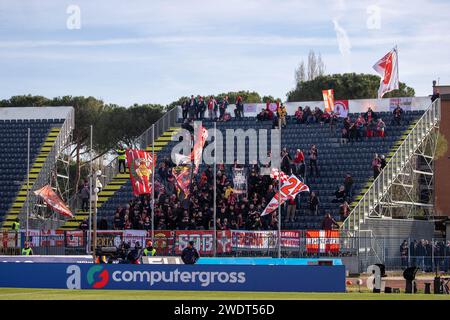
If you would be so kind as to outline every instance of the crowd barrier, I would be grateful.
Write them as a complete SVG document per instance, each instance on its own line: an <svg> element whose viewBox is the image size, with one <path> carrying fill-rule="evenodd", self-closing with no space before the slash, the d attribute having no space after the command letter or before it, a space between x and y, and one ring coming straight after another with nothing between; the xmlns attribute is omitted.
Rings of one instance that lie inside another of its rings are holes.
<svg viewBox="0 0 450 320"><path fill-rule="evenodd" d="M217 231L216 236L212 230L154 230L153 245L157 251L157 256L179 256L190 240L192 241L202 257L278 257L280 248L282 257L288 258L309 257L339 257L348 259L356 257L358 266L354 268L364 272L368 265L382 262L388 270L400 270L410 266L417 266L426 271L448 271L450 267L450 243L442 239L428 239L430 244L428 248L420 252L408 249L401 254L399 245L406 239L409 246L414 239L394 238L379 238L375 240L369 237L341 237L338 230L323 232L316 230L284 230L281 234L281 248L278 245L278 231L255 231L235 230ZM49 231L29 230L29 242L35 255L85 255L89 253L86 231L63 231L53 230ZM145 246L147 241L152 239L150 231L140 230L100 230L97 234L97 246L119 246L123 241L128 242L133 246L138 241ZM25 232L0 232L0 255L20 255L26 238Z"/></svg>

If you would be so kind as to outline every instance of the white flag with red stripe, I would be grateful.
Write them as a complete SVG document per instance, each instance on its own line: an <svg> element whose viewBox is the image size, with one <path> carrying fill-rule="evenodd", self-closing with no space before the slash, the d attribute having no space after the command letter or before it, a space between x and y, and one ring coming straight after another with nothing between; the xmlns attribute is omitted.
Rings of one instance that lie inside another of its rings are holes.
<svg viewBox="0 0 450 320"><path fill-rule="evenodd" d="M280 189L280 192L276 193L264 210L260 215L263 216L273 212L278 208L278 206L282 204L289 199L294 199L298 193L306 191L310 192L309 191L309 187L305 184L297 177L295 175L291 175L282 185ZM281 170L280 177L281 181L281 174L285 175Z"/></svg>
<svg viewBox="0 0 450 320"><path fill-rule="evenodd" d="M384 94L394 90L399 89L398 61L398 56L397 47L395 47L382 58L373 66L374 70L380 74L381 78L380 85L378 93L378 98L382 98Z"/></svg>

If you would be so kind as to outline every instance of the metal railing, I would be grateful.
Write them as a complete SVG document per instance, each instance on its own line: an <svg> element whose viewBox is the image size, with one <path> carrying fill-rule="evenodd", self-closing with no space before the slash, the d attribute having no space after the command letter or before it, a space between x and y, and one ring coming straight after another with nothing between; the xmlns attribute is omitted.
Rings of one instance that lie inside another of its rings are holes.
<svg viewBox="0 0 450 320"><path fill-rule="evenodd" d="M57 159L61 152L62 152L67 148L67 144L70 139L75 126L75 113L73 107L67 116L53 145L51 150L48 155L45 162L40 170L37 178L30 189L28 200L24 202L21 212L22 215L26 215L27 207L28 205L31 213L32 209L31 205L37 202L37 197L33 191L37 190L46 184L49 183L51 174L53 173L55 168ZM58 221L49 220L47 221L51 224L55 223L55 225L50 225L46 227L58 227ZM31 228L35 227L33 219L30 219L30 226Z"/></svg>
<svg viewBox="0 0 450 320"><path fill-rule="evenodd" d="M450 242L442 238L419 239L395 237L379 238L375 240L368 230L365 236L341 237L332 240L335 249L327 248L330 238L314 238L314 241L307 237L305 230L295 231L289 230L297 235L293 236L282 235L282 258L340 258L356 262L359 272L365 272L368 266L377 263L384 264L387 271L402 270L409 266L417 266L423 271L429 272L440 271L448 272L450 268ZM257 237L251 234L247 234L236 236L233 231L217 231L217 237L213 238L213 231L197 230L175 230L169 231L157 230L153 242L153 246L157 251L157 256L179 256L190 240L194 240L194 245L202 256L214 256L214 246L217 246L216 257L278 257L276 231L265 231L265 234ZM85 255L87 251L87 231L52 231L40 232L33 229L29 236L29 243L35 255ZM151 237L150 232L141 231L100 230L97 236L97 247L119 247L122 241L130 243L132 248L137 241L144 246ZM25 232L11 232L0 232L0 255L19 255L25 241ZM402 250L401 245L406 240L406 250Z"/></svg>
<svg viewBox="0 0 450 320"><path fill-rule="evenodd" d="M440 119L440 99L436 99L429 107L411 130L409 134L395 152L385 167L371 185L367 191L353 209L340 228L344 234L352 233L358 230L367 217L369 217L389 190L393 182L401 173L404 168L413 157L416 151L424 141L427 136L435 129Z"/></svg>
<svg viewBox="0 0 450 320"><path fill-rule="evenodd" d="M139 148L144 149L149 146L159 137L170 128L180 126L177 122L179 115L180 111L180 107L178 106L169 110L159 119L150 127L146 130L135 140L134 144ZM104 166L102 170L104 177L103 186L106 186L114 177L118 171L118 161L116 156L108 165Z"/></svg>

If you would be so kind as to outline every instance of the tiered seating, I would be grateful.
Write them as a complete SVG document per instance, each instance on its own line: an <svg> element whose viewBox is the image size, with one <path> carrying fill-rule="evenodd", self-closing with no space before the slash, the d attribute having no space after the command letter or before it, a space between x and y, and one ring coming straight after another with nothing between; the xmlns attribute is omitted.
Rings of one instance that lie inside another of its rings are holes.
<svg viewBox="0 0 450 320"><path fill-rule="evenodd" d="M27 120L0 120L0 192L2 201L0 203L0 225L5 226L4 222L6 221L7 213L17 215L25 200L26 196L27 164L27 154L28 128L30 128L30 186L35 181L38 175L41 165L33 166L34 162L39 158L40 154L48 152L47 150L43 151L42 148L53 127L60 128L64 120L60 119L49 120L45 119Z"/></svg>
<svg viewBox="0 0 450 320"><path fill-rule="evenodd" d="M320 153L318 162L320 177L309 177L309 167L307 167L307 174L306 181L311 190L317 193L321 202L318 216L311 216L307 209L308 193L301 193L301 206L297 210L296 221L291 223L283 223L283 229L294 229L319 228L325 212L331 212L335 219L339 218L338 212L339 204L333 203L334 193L339 185L343 183L345 174L349 173L354 179L354 200L358 200L358 194L363 192L372 179L372 172L371 163L374 153L384 154L388 161L391 153L402 140L408 129L419 117L424 112L420 111L405 112L402 126L391 125L392 117L391 112L378 113L378 117L382 117L387 126L385 138L375 137L344 145L340 144L342 122L338 123L335 130L331 131L329 125L312 124L308 126L304 124L296 124L294 117L288 117L288 126L282 130L282 147L287 147L292 157L297 149L304 149L308 165L307 152L312 144L316 144ZM107 217L110 225L114 211L120 205L124 206L132 197L131 183L128 181L118 190L102 205L98 212L99 217ZM265 122L258 122L253 116L240 119L233 119L227 122L217 122L217 129L222 131L225 140L225 129L271 129L272 125L271 121ZM170 157L172 148L177 142L170 141L158 153L158 163L165 157ZM203 119L203 125L208 128L213 128L213 122ZM357 115L349 115L354 119ZM205 167L201 165L200 172ZM246 144L248 149L248 140Z"/></svg>

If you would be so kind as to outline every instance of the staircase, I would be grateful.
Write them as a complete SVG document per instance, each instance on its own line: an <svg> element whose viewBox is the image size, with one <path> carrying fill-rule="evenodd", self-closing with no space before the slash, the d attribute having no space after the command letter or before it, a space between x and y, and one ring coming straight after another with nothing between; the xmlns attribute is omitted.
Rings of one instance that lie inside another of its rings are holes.
<svg viewBox="0 0 450 320"><path fill-rule="evenodd" d="M438 99L432 103L422 116L413 127L395 152L390 157L386 166L358 202L342 225L341 230L344 236L354 236L361 227L365 220L370 217L381 217L376 210L381 203L386 194L388 193L394 182L399 176L403 174L403 170L416 155L416 153L429 135L434 133L439 126L440 118L440 100Z"/></svg>
<svg viewBox="0 0 450 320"><path fill-rule="evenodd" d="M131 184L129 177L129 173L122 174L118 172L118 164L117 157L101 170L104 174L105 178L103 182L104 188L98 193L97 208L98 216L105 216L112 218L111 214L107 213L113 213L118 205L125 205L132 196ZM158 153L170 143L173 136L181 129L178 125L177 121L178 109L176 108L170 110L151 127L144 132L141 136L137 138L135 143L137 147L144 149L148 152L154 152L158 160ZM74 230L78 229L80 223L85 219L89 219L89 212L86 211L76 210L73 218L60 227L61 230ZM153 142L153 135L155 139Z"/></svg>

